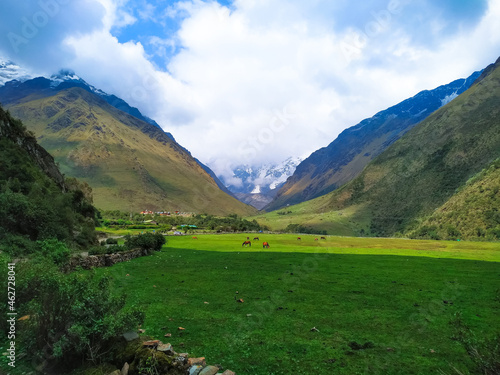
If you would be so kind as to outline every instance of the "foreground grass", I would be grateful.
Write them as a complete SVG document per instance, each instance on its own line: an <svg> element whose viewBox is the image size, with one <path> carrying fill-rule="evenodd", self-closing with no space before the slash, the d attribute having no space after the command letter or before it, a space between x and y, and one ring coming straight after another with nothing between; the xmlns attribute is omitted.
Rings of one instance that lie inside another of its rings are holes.
<svg viewBox="0 0 500 375"><path fill-rule="evenodd" d="M478 337L489 337L495 333L492 327L500 327L498 285L500 273L500 245L488 243L442 242L329 237L325 240L314 241L315 236L303 236L299 242L294 235L259 235L261 241L254 241L253 248L241 248L245 236L239 235L184 237L171 237L162 252L98 271L112 275L116 288L128 292L128 305L139 305L146 313L145 329L147 334L171 343L177 351L187 351L242 374L431 374L442 370L448 374L453 373L451 365L466 373L471 364L463 348L453 338L456 329L450 322L459 311ZM271 248L264 251L258 243L270 241ZM354 342L367 347L357 351ZM167 332L173 335L167 339L163 337Z"/></svg>

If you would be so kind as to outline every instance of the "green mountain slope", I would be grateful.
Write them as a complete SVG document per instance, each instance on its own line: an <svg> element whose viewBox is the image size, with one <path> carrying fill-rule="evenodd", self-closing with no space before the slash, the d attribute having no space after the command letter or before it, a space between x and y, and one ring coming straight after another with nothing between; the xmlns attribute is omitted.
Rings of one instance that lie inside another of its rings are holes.
<svg viewBox="0 0 500 375"><path fill-rule="evenodd" d="M315 198L335 190L358 176L370 161L380 154L409 130L447 102L468 89L476 80L482 72L476 72L466 79L459 79L432 90L426 90L387 109L378 113L372 117L362 121L357 125L344 130L336 139L327 146L316 151L298 165L294 173L279 190L271 203L263 209L269 211Z"/></svg>
<svg viewBox="0 0 500 375"><path fill-rule="evenodd" d="M38 244L34 241L58 240L71 247L85 247L96 242L94 227L94 208L81 188L88 191L88 187L83 186L73 180L65 181L54 162L53 158L37 143L33 134L27 131L21 122L14 119L0 107L0 250L15 256L28 254L36 251Z"/></svg>
<svg viewBox="0 0 500 375"><path fill-rule="evenodd" d="M324 213L334 211L353 211L342 219L344 223L350 223L355 216L369 218L367 227L362 229L366 233L385 236L406 231L417 226L420 219L427 217L444 204L472 177L488 166L500 156L500 58L470 89L445 106L435 112L388 148L368 165L359 176L336 191L301 205L301 215L308 211L312 213ZM292 222L296 207L292 206L286 209L293 212L288 217ZM296 223L300 224L300 217L296 216Z"/></svg>
<svg viewBox="0 0 500 375"><path fill-rule="evenodd" d="M141 211L145 209L206 213L221 215L232 213L243 215L254 213L254 209L240 202L220 190L214 180L189 153L160 129L115 108L99 97L79 87L73 87L50 94L37 92L8 103L8 108L13 115L22 119L37 136L40 144L54 156L64 174L87 182L93 188L95 205L99 208L127 211Z"/></svg>
<svg viewBox="0 0 500 375"><path fill-rule="evenodd" d="M417 228L410 233L411 237L420 238L459 239L486 239L491 240L500 239L500 158L470 180L454 195L428 218L419 224Z"/></svg>

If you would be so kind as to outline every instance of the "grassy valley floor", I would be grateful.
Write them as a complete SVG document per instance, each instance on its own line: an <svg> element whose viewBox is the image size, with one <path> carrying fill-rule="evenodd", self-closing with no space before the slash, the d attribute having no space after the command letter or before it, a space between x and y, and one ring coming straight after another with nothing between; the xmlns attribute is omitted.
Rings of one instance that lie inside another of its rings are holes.
<svg viewBox="0 0 500 375"><path fill-rule="evenodd" d="M479 341L499 333L492 328L500 326L500 299L498 282L500 275L500 243L418 241L391 239L329 237L315 241L316 236L303 236L251 234L249 238L260 237L248 248L240 246L247 236L241 235L208 235L168 237L168 244L159 253L96 271L111 276L117 289L127 291L129 306L138 305L146 314L145 328L146 334L171 343L178 352L187 351L194 355L206 357L208 363L219 363L239 374L430 374L434 373L455 374L453 367L467 374L474 366L457 338L457 315L470 327ZM262 241L270 242L270 249L262 249Z"/></svg>

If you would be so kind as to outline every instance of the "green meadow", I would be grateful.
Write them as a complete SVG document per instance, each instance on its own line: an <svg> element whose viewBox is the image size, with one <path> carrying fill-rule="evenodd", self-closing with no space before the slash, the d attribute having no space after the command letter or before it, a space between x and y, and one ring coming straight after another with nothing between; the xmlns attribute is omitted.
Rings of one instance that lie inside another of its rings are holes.
<svg viewBox="0 0 500 375"><path fill-rule="evenodd" d="M456 369L464 374L474 373L475 365L460 342L463 323L469 328L479 353L484 342L500 332L500 243L425 241L394 239L335 237L327 236L324 241L313 235L277 235L261 234L228 235L169 236L167 243L160 252L96 272L111 275L115 288L126 293L128 306L139 306L147 316L142 327L147 335L171 343L176 351L206 357L208 364L219 364L240 374L457 374ZM241 247L247 236L261 238L252 242L252 247ZM269 241L270 249L262 249L262 241Z"/></svg>

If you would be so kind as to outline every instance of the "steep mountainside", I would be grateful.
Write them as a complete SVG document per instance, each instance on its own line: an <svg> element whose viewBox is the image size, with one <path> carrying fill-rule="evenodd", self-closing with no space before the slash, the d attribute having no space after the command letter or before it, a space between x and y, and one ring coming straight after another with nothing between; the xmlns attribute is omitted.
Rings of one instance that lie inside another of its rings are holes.
<svg viewBox="0 0 500 375"><path fill-rule="evenodd" d="M93 188L95 205L99 208L129 211L140 211L145 209L207 213L222 215L233 213L244 215L254 212L253 208L245 205L220 190L214 180L191 155L158 127L115 108L99 96L81 87L72 87L54 90L50 86L51 81L44 78L38 78L21 84L12 83L0 88L0 99L14 116L21 118L37 136L41 145L51 153L59 164L62 172L69 176L76 177L86 182ZM33 89L38 84L39 90Z"/></svg>
<svg viewBox="0 0 500 375"><path fill-rule="evenodd" d="M45 149L38 145L34 135L25 129L20 121L14 119L0 107L0 249L15 256L36 252L38 244L34 241L55 240L61 241L72 247L87 246L96 242L94 230L94 208L79 187L88 188L75 181L65 181L52 158Z"/></svg>
<svg viewBox="0 0 500 375"><path fill-rule="evenodd" d="M487 68L487 72L466 91L413 128L371 162L360 175L342 187L328 194L286 209L282 216L288 223L301 224L305 223L315 228L326 228L333 233L325 221L334 220L360 234L390 236L399 232L412 233L419 230L420 223L435 212L451 209L465 210L469 208L485 212L486 218L477 220L485 221L479 227L489 231L489 235L495 235L498 225L496 180L496 171L492 171L470 186L466 187L468 181L486 168L492 168L492 163L500 157L500 59L493 65ZM459 203L461 199L466 199L464 191L474 193L476 188L486 190L480 184L488 184L488 194L494 194L493 199L473 198L474 204ZM449 223L461 232L464 228L458 223L459 214L434 225L447 232ZM272 221L278 220L270 213L256 220L272 227ZM308 217L313 214L321 219L315 222ZM456 192L464 188L462 194ZM361 228L357 223L365 223Z"/></svg>
<svg viewBox="0 0 500 375"><path fill-rule="evenodd" d="M418 225L416 229L411 232L411 236L417 238L454 239L500 239L500 158L465 184L461 189L427 219Z"/></svg>
<svg viewBox="0 0 500 375"><path fill-rule="evenodd" d="M472 177L488 166L500 156L500 58L493 68L489 67L489 73L476 82L470 89L442 108L435 112L395 143L378 157L355 179L331 195L329 202L330 207L342 207L354 204L364 204L372 215L371 224L372 233L382 235L390 235L396 232L410 229L418 218L426 217L442 205L455 194L456 190L465 184Z"/></svg>
<svg viewBox="0 0 500 375"><path fill-rule="evenodd" d="M364 120L356 126L346 129L330 145L315 152L301 163L297 167L294 174L278 192L275 198L264 210L270 211L283 207L289 204L294 204L323 195L338 188L358 175L369 162L397 140L410 129L440 107L446 104L463 92L468 89L481 73L477 72L466 79L460 79L430 91L424 91L384 111L377 113L374 117Z"/></svg>

